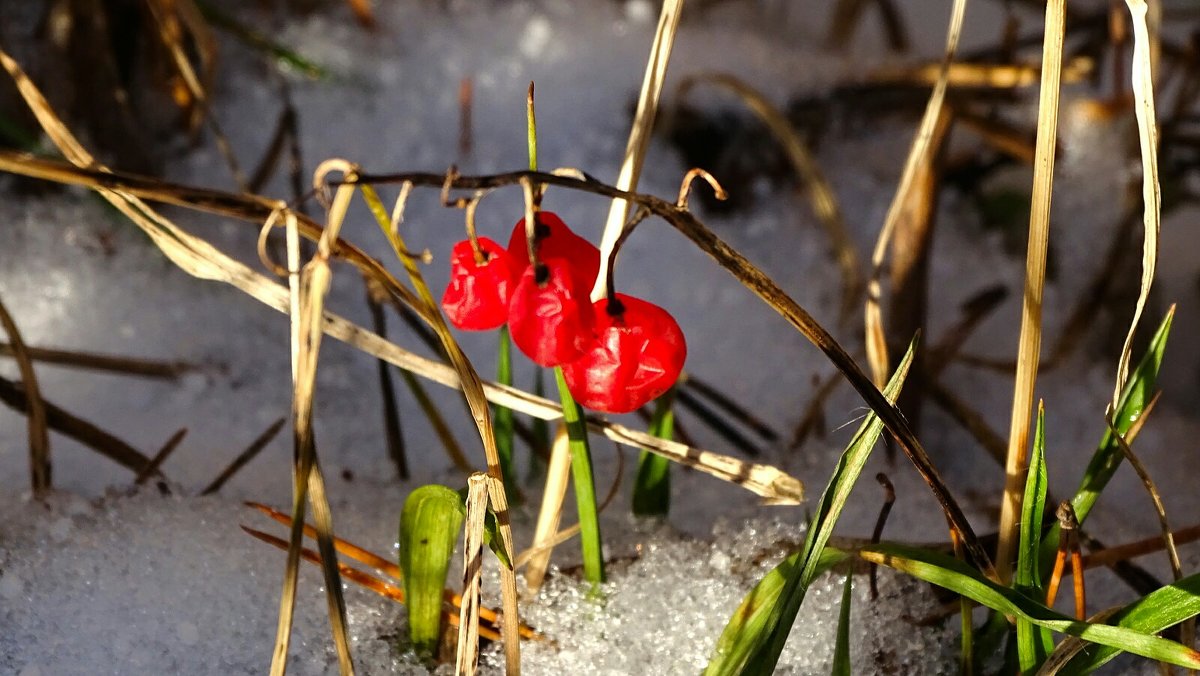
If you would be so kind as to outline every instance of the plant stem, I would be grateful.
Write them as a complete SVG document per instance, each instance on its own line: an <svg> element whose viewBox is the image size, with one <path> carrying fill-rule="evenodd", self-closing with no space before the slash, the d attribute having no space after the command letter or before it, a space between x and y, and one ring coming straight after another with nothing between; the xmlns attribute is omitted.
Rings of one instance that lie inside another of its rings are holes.
<svg viewBox="0 0 1200 676"><path fill-rule="evenodd" d="M591 460L586 427L582 411L569 392L561 367L555 367L555 374L563 409L563 415L569 436L572 461L571 467L577 506L585 578L595 586L605 581L600 529Z"/></svg>
<svg viewBox="0 0 1200 676"><path fill-rule="evenodd" d="M514 460L514 422L513 411L505 406L493 404L493 427L506 493L511 496L513 504L519 504L520 500ZM512 353L508 328L505 324L499 329L497 364L497 382L507 386L512 386Z"/></svg>

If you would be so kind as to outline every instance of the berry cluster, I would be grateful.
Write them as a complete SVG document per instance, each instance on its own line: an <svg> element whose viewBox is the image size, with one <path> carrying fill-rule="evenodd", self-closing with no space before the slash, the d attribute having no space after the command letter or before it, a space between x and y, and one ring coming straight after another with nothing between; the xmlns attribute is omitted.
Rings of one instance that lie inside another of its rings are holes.
<svg viewBox="0 0 1200 676"><path fill-rule="evenodd" d="M485 237L478 238L478 252L467 239L455 245L452 252L450 281L441 303L448 319L458 329L489 330L508 323L513 342L529 358L541 366L561 366L571 395L584 407L608 413L629 413L667 391L677 380L686 357L686 344L680 327L668 312L652 303L620 293L592 303L588 297L600 267L600 251L570 229L555 213L539 211L535 217L535 266L530 262L524 218L515 225L507 250Z"/></svg>

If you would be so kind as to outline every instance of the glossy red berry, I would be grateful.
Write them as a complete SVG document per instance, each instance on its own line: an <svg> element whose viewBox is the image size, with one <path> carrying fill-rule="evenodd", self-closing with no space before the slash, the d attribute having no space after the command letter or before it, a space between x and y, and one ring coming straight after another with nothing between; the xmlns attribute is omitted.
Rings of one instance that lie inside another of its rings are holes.
<svg viewBox="0 0 1200 676"><path fill-rule="evenodd" d="M593 303L596 343L578 359L562 367L569 390L578 403L590 409L611 413L625 413L633 411L667 391L678 379L686 358L686 345L682 331L672 316L662 308L646 301L623 294L616 294L617 304L611 304L608 298Z"/></svg>
<svg viewBox="0 0 1200 676"><path fill-rule="evenodd" d="M478 244L486 260L480 265L477 261L469 240L460 241L453 248L451 255L451 269L449 283L441 301L441 305L450 323L459 329L470 330L488 330L498 328L507 321L511 295L516 285L519 268L515 267L507 251L495 241L485 237L478 237Z"/></svg>
<svg viewBox="0 0 1200 676"><path fill-rule="evenodd" d="M576 234L554 212L538 211L535 217L535 235L537 258L561 258L569 261L573 273L579 280L581 284L589 289L594 283L600 267L600 252L592 243ZM523 270L530 264L525 227L525 220L521 219L514 227L508 247L508 252L518 270Z"/></svg>
<svg viewBox="0 0 1200 676"><path fill-rule="evenodd" d="M562 258L544 258L538 267L526 266L513 292L509 308L508 322L513 343L534 362L543 366L555 366L567 363L579 357L590 347L594 337L592 330L595 319L588 298L590 286L582 283L571 263Z"/></svg>

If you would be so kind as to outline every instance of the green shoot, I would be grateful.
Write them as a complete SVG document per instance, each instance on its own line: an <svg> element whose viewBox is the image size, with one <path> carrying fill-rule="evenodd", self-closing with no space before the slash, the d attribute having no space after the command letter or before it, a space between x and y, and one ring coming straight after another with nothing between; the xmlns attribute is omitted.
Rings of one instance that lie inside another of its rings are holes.
<svg viewBox="0 0 1200 676"><path fill-rule="evenodd" d="M1153 336L1146 352L1123 390L1116 409L1112 414L1113 424L1121 435L1125 435L1153 397L1158 375L1174 315L1174 307L1172 307ZM1090 511L1124 459L1118 440L1106 429L1099 446L1085 470L1083 480L1071 501L1080 525L1084 523ZM1052 560L1057 550L1060 532L1056 524L1047 534L1041 545L1041 559L1043 563Z"/></svg>
<svg viewBox="0 0 1200 676"><path fill-rule="evenodd" d="M571 465L579 522L583 562L585 578L595 586L604 582L605 576L599 519L586 425L581 408L569 392L561 367L555 367L555 374L561 399L564 419L570 441Z"/></svg>
<svg viewBox="0 0 1200 676"><path fill-rule="evenodd" d="M399 533L399 564L402 572L411 639L416 651L426 659L434 658L442 633L442 606L447 573L465 514L465 508L460 494L445 486L432 484L416 488L407 498L402 510Z"/></svg>
<svg viewBox="0 0 1200 676"><path fill-rule="evenodd" d="M832 676L850 676L851 672L849 637L850 613L852 597L852 573L847 570L843 588L832 668L831 672Z"/></svg>
<svg viewBox="0 0 1200 676"><path fill-rule="evenodd" d="M643 450L640 455L638 469L634 488L632 509L634 514L640 516L659 516L664 517L669 513L670 497L670 460ZM674 418L673 403L675 388L671 389L657 400L654 414L649 427L650 435L667 440L673 439Z"/></svg>
<svg viewBox="0 0 1200 676"><path fill-rule="evenodd" d="M1039 401L1038 412L1033 445L1022 504L1017 566L1013 589L1034 600L1044 598L1041 589L1038 564L1044 509L1047 491L1047 476L1045 458L1044 404ZM1016 620L1018 663L1022 674L1034 670L1045 658L1053 648L1053 642L1049 632L1022 618Z"/></svg>

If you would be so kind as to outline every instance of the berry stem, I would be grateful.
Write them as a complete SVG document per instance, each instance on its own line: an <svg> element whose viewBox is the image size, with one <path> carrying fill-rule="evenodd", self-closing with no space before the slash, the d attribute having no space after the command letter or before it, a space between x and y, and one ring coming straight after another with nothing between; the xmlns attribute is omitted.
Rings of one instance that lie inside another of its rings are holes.
<svg viewBox="0 0 1200 676"><path fill-rule="evenodd" d="M476 265L481 267L486 264L488 257L479 244L475 220L475 213L483 194L481 190L469 201L465 209L465 223L468 240L472 249Z"/></svg>
<svg viewBox="0 0 1200 676"><path fill-rule="evenodd" d="M631 220L623 226L606 259L607 264L602 266L604 277L605 298L609 299L606 310L610 316L616 317L622 314L624 310L623 304L617 301L615 287L615 267L616 259L622 246L638 225L649 216L650 212L643 207L638 209Z"/></svg>

